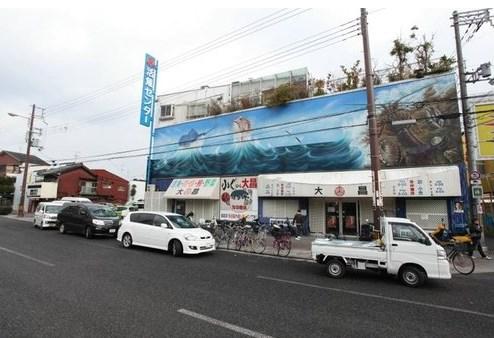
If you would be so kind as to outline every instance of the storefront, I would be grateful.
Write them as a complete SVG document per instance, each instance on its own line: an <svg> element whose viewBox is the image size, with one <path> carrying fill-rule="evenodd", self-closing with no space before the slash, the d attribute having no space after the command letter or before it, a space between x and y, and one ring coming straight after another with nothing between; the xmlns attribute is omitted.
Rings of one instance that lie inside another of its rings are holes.
<svg viewBox="0 0 494 338"><path fill-rule="evenodd" d="M306 212L311 232L328 233L349 236L357 236L360 232L360 226L372 220L372 178L370 170L357 171L293 174L259 175L259 195L262 200L261 217L292 217L297 209L303 209L304 201L308 200ZM445 167L429 167L380 170L380 179L385 215L407 217L426 229L432 228L442 220L448 223L448 202L461 195L459 170L455 165Z"/></svg>
<svg viewBox="0 0 494 338"><path fill-rule="evenodd" d="M199 178L174 179L164 194L163 198L167 199L167 210L181 214L186 215L191 212L194 214L193 219L197 222L203 222L213 218L218 218L220 206L219 203L219 193L220 181L219 177Z"/></svg>

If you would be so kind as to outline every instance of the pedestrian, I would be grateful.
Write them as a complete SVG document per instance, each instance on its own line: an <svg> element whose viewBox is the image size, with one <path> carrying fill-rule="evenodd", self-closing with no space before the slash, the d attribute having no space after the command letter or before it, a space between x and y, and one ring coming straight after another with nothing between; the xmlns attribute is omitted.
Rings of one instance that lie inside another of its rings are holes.
<svg viewBox="0 0 494 338"><path fill-rule="evenodd" d="M304 218L302 214L300 209L298 209L294 216L293 221L296 231L296 240L300 240L300 235L302 232L302 227L304 222Z"/></svg>
<svg viewBox="0 0 494 338"><path fill-rule="evenodd" d="M490 260L492 258L485 254L482 248L481 242L482 228L478 219L474 219L473 223L470 228L470 235L472 242L472 243L469 250L469 255L473 257L473 252L476 248L478 250L482 258Z"/></svg>
<svg viewBox="0 0 494 338"><path fill-rule="evenodd" d="M185 216L188 220L193 221L194 213L191 211Z"/></svg>

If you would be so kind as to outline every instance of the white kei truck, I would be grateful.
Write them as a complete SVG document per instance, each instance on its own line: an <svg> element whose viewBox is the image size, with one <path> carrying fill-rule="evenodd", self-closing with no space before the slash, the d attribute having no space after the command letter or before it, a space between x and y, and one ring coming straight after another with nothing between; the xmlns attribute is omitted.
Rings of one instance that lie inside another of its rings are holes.
<svg viewBox="0 0 494 338"><path fill-rule="evenodd" d="M359 270L372 270L398 276L405 286L417 287L423 284L428 278L435 279L450 279L451 275L449 263L445 250L434 242L430 236L416 224L404 218L381 217L381 239L369 242L361 241L353 241L325 238L318 238L311 243L312 258L321 264L325 264L328 275L334 278L341 278L345 275L347 268Z"/></svg>

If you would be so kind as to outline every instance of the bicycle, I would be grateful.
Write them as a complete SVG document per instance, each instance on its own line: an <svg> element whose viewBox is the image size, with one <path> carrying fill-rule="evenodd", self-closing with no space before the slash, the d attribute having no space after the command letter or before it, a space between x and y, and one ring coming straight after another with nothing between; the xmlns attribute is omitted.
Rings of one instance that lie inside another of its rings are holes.
<svg viewBox="0 0 494 338"><path fill-rule="evenodd" d="M463 275L468 275L472 273L475 269L475 265L474 261L472 257L465 253L466 249L464 244L459 243L457 240L454 239L446 243L442 242L441 245L445 248L448 260L452 263L455 270L459 273Z"/></svg>
<svg viewBox="0 0 494 338"><path fill-rule="evenodd" d="M274 223L272 234L274 238L273 243L273 251L275 251L278 256L288 256L291 250L291 237L289 229L281 228L283 227Z"/></svg>

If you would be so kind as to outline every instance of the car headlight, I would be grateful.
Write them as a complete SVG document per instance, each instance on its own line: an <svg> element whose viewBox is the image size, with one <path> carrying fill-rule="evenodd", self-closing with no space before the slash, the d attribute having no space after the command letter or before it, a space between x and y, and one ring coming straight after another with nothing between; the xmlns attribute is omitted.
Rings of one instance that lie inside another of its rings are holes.
<svg viewBox="0 0 494 338"><path fill-rule="evenodd" d="M438 247L437 250L437 255L438 259L445 260L447 260L447 256L445 251L444 248L440 247Z"/></svg>
<svg viewBox="0 0 494 338"><path fill-rule="evenodd" d="M197 240L198 239L197 236L190 234L188 234L184 236L185 239L189 241Z"/></svg>
<svg viewBox="0 0 494 338"><path fill-rule="evenodd" d="M105 224L103 220L93 219L92 222L95 226L96 225L103 226Z"/></svg>

